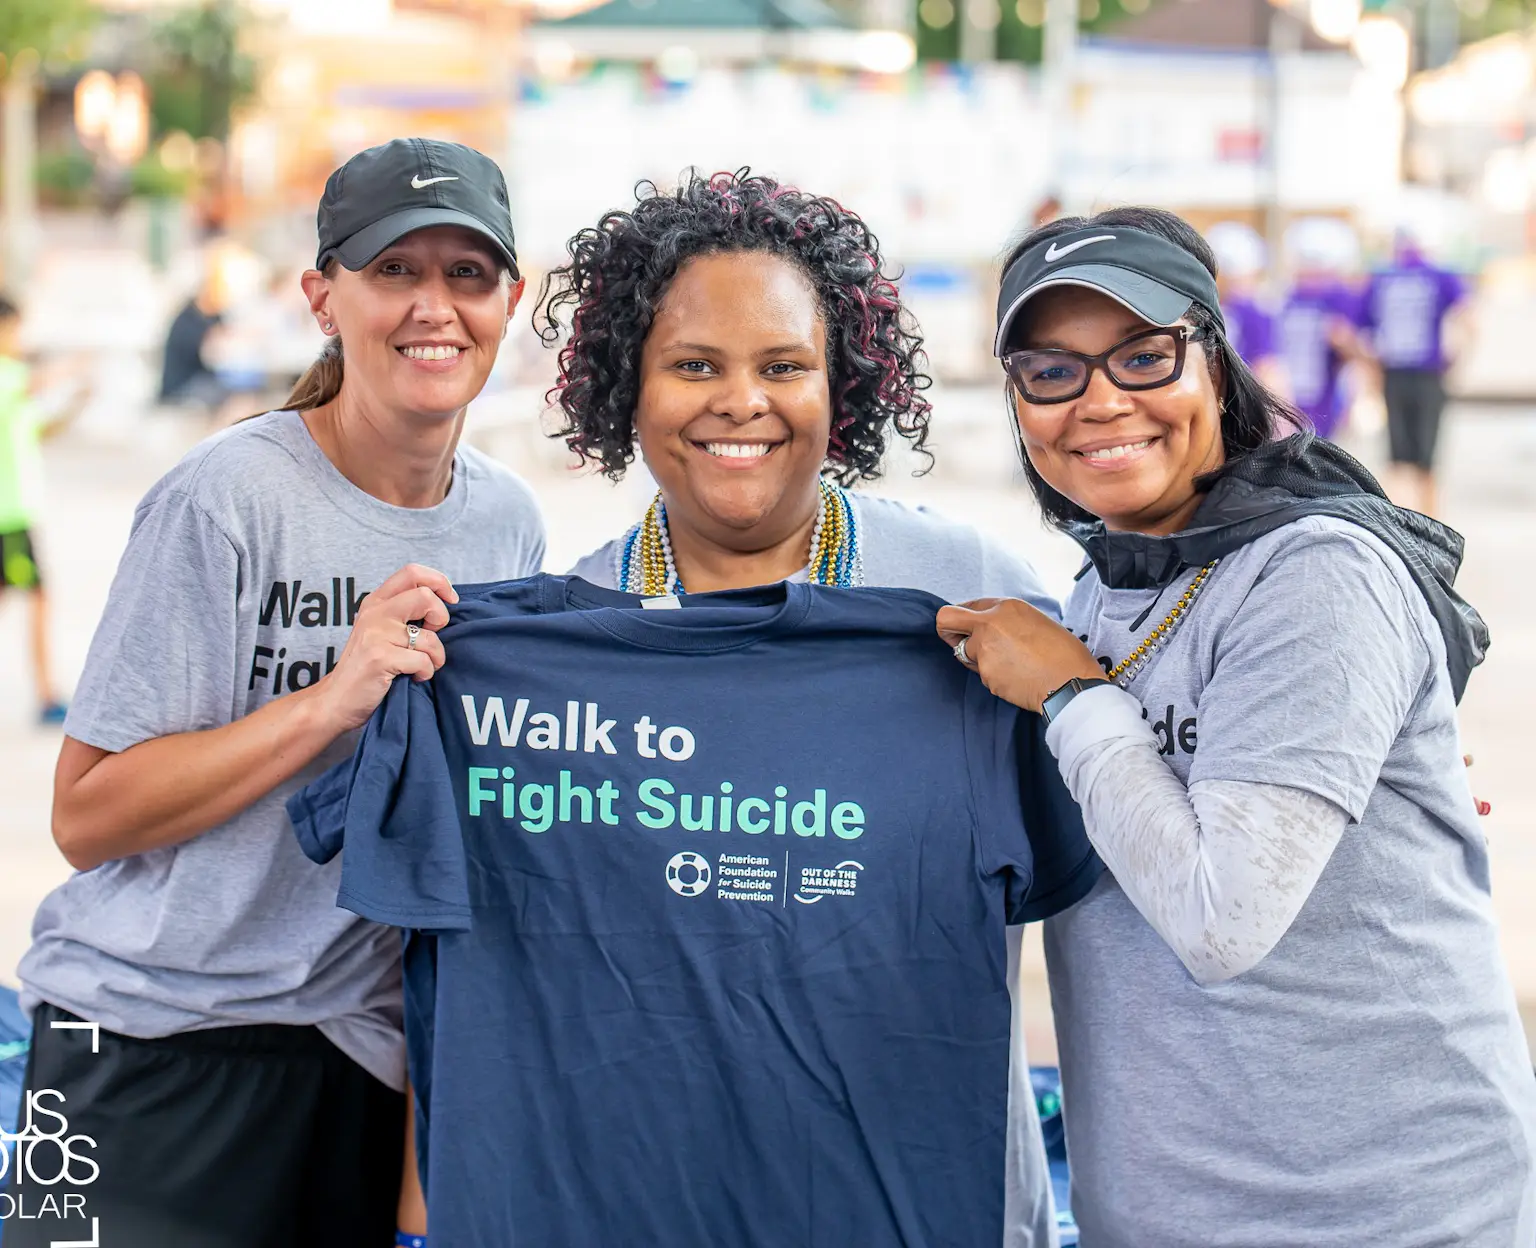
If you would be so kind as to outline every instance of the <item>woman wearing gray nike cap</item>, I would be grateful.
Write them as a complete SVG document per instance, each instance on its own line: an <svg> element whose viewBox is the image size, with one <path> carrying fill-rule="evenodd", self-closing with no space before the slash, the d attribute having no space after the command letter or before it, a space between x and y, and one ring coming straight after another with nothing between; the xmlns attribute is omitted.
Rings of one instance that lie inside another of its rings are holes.
<svg viewBox="0 0 1536 1248"><path fill-rule="evenodd" d="M435 630L446 622L454 582L517 578L540 569L544 528L528 488L509 471L459 443L466 406L483 388L521 291L504 178L492 160L458 144L406 138L358 154L330 176L318 212L319 252L302 288L327 345L282 410L249 419L195 447L141 502L65 728L56 777L52 832L76 873L41 904L20 973L36 1031L26 1080L39 1105L65 1114L79 1159L52 1191L63 1217L8 1223L6 1248L70 1241L183 1248L388 1244L393 1233L405 1145L406 1104L397 935L336 907L337 872L304 859L283 811L286 796L352 749L356 733L399 674L426 681L444 660Z"/></svg>

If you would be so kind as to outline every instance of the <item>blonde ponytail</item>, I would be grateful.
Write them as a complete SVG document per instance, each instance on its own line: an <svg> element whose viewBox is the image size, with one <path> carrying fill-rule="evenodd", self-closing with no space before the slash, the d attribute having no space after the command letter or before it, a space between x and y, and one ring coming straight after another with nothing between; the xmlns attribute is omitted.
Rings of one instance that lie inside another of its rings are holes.
<svg viewBox="0 0 1536 1248"><path fill-rule="evenodd" d="M285 410L305 411L314 409L332 401L341 389L344 370L342 342L338 336L329 338L317 358L297 381L283 406Z"/></svg>

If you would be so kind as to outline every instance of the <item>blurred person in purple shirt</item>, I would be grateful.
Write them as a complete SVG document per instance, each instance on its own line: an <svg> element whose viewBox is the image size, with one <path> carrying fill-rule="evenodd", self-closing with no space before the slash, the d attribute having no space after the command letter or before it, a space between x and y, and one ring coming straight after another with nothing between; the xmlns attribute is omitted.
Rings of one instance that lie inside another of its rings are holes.
<svg viewBox="0 0 1536 1248"><path fill-rule="evenodd" d="M1286 233L1286 251L1294 277L1291 289L1283 304L1277 324L1280 354L1289 384L1289 398L1309 419L1320 436L1336 440L1345 425L1351 397L1345 366L1362 355L1356 327L1360 318L1358 289L1345 278L1358 261L1358 240L1347 222L1327 217L1307 217L1293 223Z"/></svg>
<svg viewBox="0 0 1536 1248"><path fill-rule="evenodd" d="M1289 394L1277 349L1276 319L1271 306L1262 296L1260 288L1268 267L1267 249L1263 239L1253 227L1239 221L1222 221L1212 226L1205 234L1218 260L1217 284L1229 343L1265 385L1281 394Z"/></svg>
<svg viewBox="0 0 1536 1248"><path fill-rule="evenodd" d="M1281 310L1278 327L1282 356L1293 403L1309 418L1320 436L1332 439L1341 431L1348 406L1348 395L1343 382L1343 370L1354 350L1353 326L1358 316L1359 296L1342 278L1331 272L1303 268Z"/></svg>
<svg viewBox="0 0 1536 1248"><path fill-rule="evenodd" d="M1263 366L1276 364L1275 343L1275 317L1252 293L1239 290L1233 290L1222 294L1222 310L1227 326L1229 340L1234 348L1257 374Z"/></svg>
<svg viewBox="0 0 1536 1248"><path fill-rule="evenodd" d="M1391 263L1373 272L1360 306L1359 325L1367 347L1381 368L1389 436L1392 472L1388 480L1389 491L1397 501L1432 516L1437 505L1433 466L1445 399L1444 375L1450 363L1445 343L1446 322L1470 291L1462 276L1431 264L1412 237L1399 233Z"/></svg>

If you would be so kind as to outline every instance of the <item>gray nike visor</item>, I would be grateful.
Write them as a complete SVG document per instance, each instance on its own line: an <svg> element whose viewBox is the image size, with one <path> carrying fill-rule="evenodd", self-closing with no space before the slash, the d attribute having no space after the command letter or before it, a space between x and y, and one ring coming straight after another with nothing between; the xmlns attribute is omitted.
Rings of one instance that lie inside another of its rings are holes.
<svg viewBox="0 0 1536 1248"><path fill-rule="evenodd" d="M1030 300L1045 290L1063 286L1076 286L1096 290L1110 297L1152 325L1174 325L1197 303L1213 317L1218 327L1225 332L1215 278L1193 254L1162 237L1137 229L1092 226L1041 240L1021 253L1004 271L999 294L994 356L1002 357L1012 327Z"/></svg>

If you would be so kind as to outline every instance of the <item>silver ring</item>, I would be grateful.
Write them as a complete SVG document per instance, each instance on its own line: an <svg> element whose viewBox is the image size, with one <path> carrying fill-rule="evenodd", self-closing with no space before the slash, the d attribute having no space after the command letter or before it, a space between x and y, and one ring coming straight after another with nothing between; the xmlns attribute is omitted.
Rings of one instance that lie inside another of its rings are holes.
<svg viewBox="0 0 1536 1248"><path fill-rule="evenodd" d="M964 665L969 667L973 664L967 652L966 645L968 638L962 638L960 642L953 647L953 652L956 658Z"/></svg>
<svg viewBox="0 0 1536 1248"><path fill-rule="evenodd" d="M412 623L406 623L407 640L406 645L408 649L415 650L417 647L417 643L422 630L419 625Z"/></svg>

